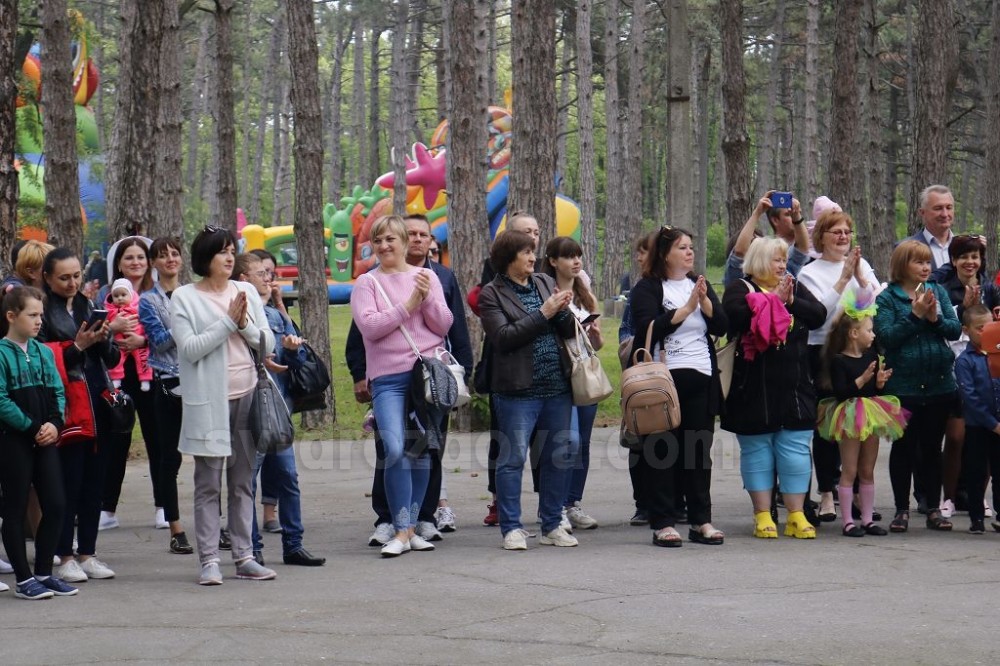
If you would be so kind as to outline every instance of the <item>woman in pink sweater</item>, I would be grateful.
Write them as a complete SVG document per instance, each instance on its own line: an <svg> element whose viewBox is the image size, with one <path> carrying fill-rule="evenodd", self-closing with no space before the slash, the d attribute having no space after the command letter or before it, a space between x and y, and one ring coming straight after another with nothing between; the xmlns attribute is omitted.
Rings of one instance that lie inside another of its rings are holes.
<svg viewBox="0 0 1000 666"><path fill-rule="evenodd" d="M381 550L383 557L394 557L410 550L433 550L434 546L415 534L415 526L429 477L429 461L427 457L412 459L404 454L405 426L405 410L416 353L401 329L403 325L421 355L430 355L441 345L453 321L453 315L447 306L439 280L431 270L410 266L406 261L408 234L404 220L397 216L384 216L376 221L371 230L372 245L378 257L379 267L358 278L351 296L352 316L363 336L375 419L385 450L385 487L396 534Z"/></svg>

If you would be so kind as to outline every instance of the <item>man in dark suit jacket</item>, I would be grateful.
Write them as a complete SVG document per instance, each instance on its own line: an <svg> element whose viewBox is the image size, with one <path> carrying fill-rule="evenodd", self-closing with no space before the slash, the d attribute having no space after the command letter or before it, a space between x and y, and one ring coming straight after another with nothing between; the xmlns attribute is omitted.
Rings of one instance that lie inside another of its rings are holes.
<svg viewBox="0 0 1000 666"><path fill-rule="evenodd" d="M454 321L446 339L448 347L454 357L465 368L466 382L470 381L473 367L473 355L470 338L465 319L464 299L454 274L450 269L428 258L431 237L429 221L422 214L405 217L408 232L407 263L433 270L441 283L446 301L454 316ZM424 539L441 540L436 524L435 513L440 502L442 475L441 457L443 451L432 451L431 476L418 519L417 531ZM376 428L376 450L378 462L374 475L372 493L372 506L377 515L375 532L369 540L371 546L382 545L381 536L393 537L392 520L385 494L383 461L384 453ZM363 339L358 328L352 320L345 351L345 357L354 382L354 394L357 401L363 403L372 401L366 374L366 363ZM446 414L441 431L447 433L448 419ZM390 525L387 531L382 525Z"/></svg>
<svg viewBox="0 0 1000 666"><path fill-rule="evenodd" d="M920 193L918 213L924 224L924 228L913 235L902 240L916 240L930 247L932 255L932 269L935 270L949 262L948 250L953 234L951 230L954 219L954 198L949 188L943 185L930 185Z"/></svg>

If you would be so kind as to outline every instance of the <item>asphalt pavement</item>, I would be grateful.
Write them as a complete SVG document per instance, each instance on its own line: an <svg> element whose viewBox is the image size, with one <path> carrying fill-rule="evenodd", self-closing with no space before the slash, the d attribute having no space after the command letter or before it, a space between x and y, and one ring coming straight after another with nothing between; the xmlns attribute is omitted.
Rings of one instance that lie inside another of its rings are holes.
<svg viewBox="0 0 1000 666"><path fill-rule="evenodd" d="M482 434L451 435L444 460L448 495L458 518L458 531L446 535L435 551L385 560L367 542L373 519L368 497L374 456L372 442L325 442L296 444L307 548L329 560L321 569L281 565L280 535L265 534L265 559L279 574L273 582L235 580L232 562L223 562L224 585L213 588L198 587L198 557L169 554L167 530L155 530L147 467L143 461L130 462L119 513L121 528L100 533L97 555L118 572L114 580L86 582L77 596L30 603L0 593L0 664L171 663L656 664L992 664L1000 590L1000 534L968 535L966 515L956 515L954 533L929 532L914 511L909 534L855 539L840 537L839 522L824 525L814 541L752 539L751 505L740 483L737 448L731 434L718 433L714 449L713 523L727 534L722 547L688 543L678 550L653 547L649 528L627 525L633 509L625 451L617 446L616 429L595 431L584 508L601 523L598 529L579 533L579 548L544 547L530 538L528 552L503 552L498 528L485 526L487 437ZM883 447L877 474L877 504L889 521L892 511L887 469L888 447ZM186 459L181 471L181 513L193 542L191 502L193 464ZM536 502L526 470L522 495L526 526L533 531Z"/></svg>

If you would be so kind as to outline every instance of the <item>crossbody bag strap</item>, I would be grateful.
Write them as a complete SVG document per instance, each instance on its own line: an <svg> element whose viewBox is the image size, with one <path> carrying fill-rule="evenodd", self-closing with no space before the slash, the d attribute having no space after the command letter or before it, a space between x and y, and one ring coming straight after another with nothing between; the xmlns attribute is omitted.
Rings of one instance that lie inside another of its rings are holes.
<svg viewBox="0 0 1000 666"><path fill-rule="evenodd" d="M399 329L410 346L412 350L418 359L422 357L419 349L410 335L407 329L403 323L399 323ZM394 307L394 305L386 292L376 277L372 274L372 278L375 283L378 290L388 305L390 309Z"/></svg>

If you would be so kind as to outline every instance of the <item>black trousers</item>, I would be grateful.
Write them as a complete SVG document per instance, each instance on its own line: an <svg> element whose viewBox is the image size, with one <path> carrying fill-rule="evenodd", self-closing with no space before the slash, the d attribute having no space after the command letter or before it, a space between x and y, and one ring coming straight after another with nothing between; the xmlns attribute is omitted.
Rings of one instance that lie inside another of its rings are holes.
<svg viewBox="0 0 1000 666"><path fill-rule="evenodd" d="M902 438L893 442L889 462L889 469L896 511L908 510L911 476L915 477L920 492L929 510L939 509L942 485L941 452L946 423L953 409L956 398L955 394L945 394L940 396L922 397L900 397L901 405L912 413Z"/></svg>
<svg viewBox="0 0 1000 666"><path fill-rule="evenodd" d="M173 378L155 380L152 387L154 411L157 427L157 438L159 445L160 459L158 467L159 475L159 483L155 486L159 491L159 504L164 510L165 521L171 522L180 520L177 484L177 477L183 459L178 449L182 416L182 403L180 398L169 395L164 391L164 386L175 388L178 382ZM151 473L154 466L150 465Z"/></svg>
<svg viewBox="0 0 1000 666"><path fill-rule="evenodd" d="M20 433L10 433L0 447L0 483L4 498L2 527L0 532L7 555L13 567L17 582L23 582L32 576L25 547L25 517L30 487L34 485L43 516L35 534L35 575L51 576L53 561L66 507L59 453L55 445L40 447L32 439Z"/></svg>
<svg viewBox="0 0 1000 666"><path fill-rule="evenodd" d="M393 523L392 514L389 509L384 482L384 468L385 454L383 444L378 432L376 422L375 435L376 456L377 462L374 472L372 491L372 508L377 516L375 525L382 523ZM442 480L442 459L444 448L440 450L429 450L428 454L431 461L431 467L428 485L418 516L418 521L435 523L434 517L440 497ZM446 434L449 423L449 417L445 415L442 422L442 432Z"/></svg>
<svg viewBox="0 0 1000 666"><path fill-rule="evenodd" d="M984 511L984 498L987 484L991 473L996 474L1000 469L1000 436L991 430L974 426L967 426L963 448L962 471L968 496L968 512L971 520L983 520L985 516ZM994 506L998 506L997 501L1000 497L1000 490L994 480Z"/></svg>
<svg viewBox="0 0 1000 666"><path fill-rule="evenodd" d="M689 521L693 526L711 522L711 473L712 463L710 453L714 437L714 415L710 414L708 407L712 378L693 369L671 370L680 402L681 418L680 427L667 433L647 436L637 464L643 500L649 515L650 527L655 530L674 526L678 512L677 497L681 493L687 500Z"/></svg>
<svg viewBox="0 0 1000 666"><path fill-rule="evenodd" d="M818 492L833 492L840 476L840 467L841 463L838 444L822 437L817 430L814 429L812 447L813 460L817 481ZM821 345L810 345L808 348L811 371L814 378L819 378L821 370ZM824 391L818 391L817 400L832 396Z"/></svg>
<svg viewBox="0 0 1000 666"><path fill-rule="evenodd" d="M141 391L135 364L134 357L130 355L126 360L121 388L133 399L146 449L149 468L149 474L153 489L154 506L159 507L163 506L159 488L161 475L160 468L161 456L152 386L149 391ZM112 513L116 512L124 479L132 437L132 433L104 435L102 442L108 449L108 468L105 478L103 510Z"/></svg>

